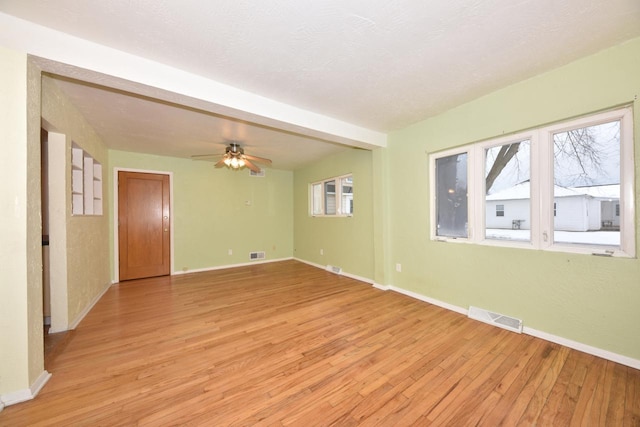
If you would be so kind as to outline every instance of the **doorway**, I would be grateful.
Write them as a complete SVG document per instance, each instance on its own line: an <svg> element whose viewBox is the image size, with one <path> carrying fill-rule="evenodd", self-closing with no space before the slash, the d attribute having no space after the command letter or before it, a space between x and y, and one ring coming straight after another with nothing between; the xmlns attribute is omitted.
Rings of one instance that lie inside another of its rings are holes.
<svg viewBox="0 0 640 427"><path fill-rule="evenodd" d="M41 146L41 207L42 249L43 281L42 279L43 301L43 321L46 335L51 324L50 284L50 265L49 242L49 189L48 146L48 132L43 128L41 128L41 136L40 140Z"/></svg>
<svg viewBox="0 0 640 427"><path fill-rule="evenodd" d="M171 271L171 230L170 187L170 174L125 171L119 170L117 174L118 196L117 221L118 239L118 272L120 281L150 277L169 275Z"/></svg>

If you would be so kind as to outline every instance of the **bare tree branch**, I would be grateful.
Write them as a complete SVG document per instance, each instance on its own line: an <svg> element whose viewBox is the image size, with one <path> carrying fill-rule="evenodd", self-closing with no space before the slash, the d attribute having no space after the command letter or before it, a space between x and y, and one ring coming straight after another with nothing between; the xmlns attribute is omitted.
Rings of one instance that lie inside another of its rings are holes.
<svg viewBox="0 0 640 427"><path fill-rule="evenodd" d="M520 146L520 142L516 142L511 144L503 145L500 149L492 166L486 177L485 186L485 192L488 194L496 179L512 158L516 155L518 151Z"/></svg>

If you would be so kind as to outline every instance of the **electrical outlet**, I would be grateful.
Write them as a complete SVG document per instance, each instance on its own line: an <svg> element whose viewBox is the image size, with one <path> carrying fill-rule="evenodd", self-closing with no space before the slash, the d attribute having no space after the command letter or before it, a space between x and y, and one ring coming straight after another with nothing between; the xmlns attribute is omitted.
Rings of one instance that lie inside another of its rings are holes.
<svg viewBox="0 0 640 427"><path fill-rule="evenodd" d="M228 249L228 255L232 255L233 253L232 249Z"/></svg>
<svg viewBox="0 0 640 427"><path fill-rule="evenodd" d="M397 272L401 272L402 271L402 267L400 263L396 263L396 267L395 267Z"/></svg>
<svg viewBox="0 0 640 427"><path fill-rule="evenodd" d="M320 249L320 255L324 255L324 253L323 249Z"/></svg>

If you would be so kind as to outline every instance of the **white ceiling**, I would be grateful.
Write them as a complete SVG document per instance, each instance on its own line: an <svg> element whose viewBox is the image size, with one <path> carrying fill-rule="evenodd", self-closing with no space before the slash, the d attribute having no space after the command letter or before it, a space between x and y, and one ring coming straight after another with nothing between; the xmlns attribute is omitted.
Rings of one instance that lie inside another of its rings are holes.
<svg viewBox="0 0 640 427"><path fill-rule="evenodd" d="M232 142L239 142L247 154L272 159L272 168L287 170L295 170L330 154L347 149L344 145L254 124L175 104L138 96L133 94L63 78L54 78L54 81L81 112L111 149L155 154L176 157L189 157L193 155L224 153L227 145Z"/></svg>
<svg viewBox="0 0 640 427"><path fill-rule="evenodd" d="M160 63L285 104L379 132L393 131L478 97L640 35L640 2L636 0L398 0L253 1L225 0L109 0L0 0L0 11L90 41ZM178 156L198 154L212 145L231 139L246 143L249 153L274 159L274 167L294 169L317 157L339 150L340 146L260 127L120 93L64 81L60 84L110 147Z"/></svg>

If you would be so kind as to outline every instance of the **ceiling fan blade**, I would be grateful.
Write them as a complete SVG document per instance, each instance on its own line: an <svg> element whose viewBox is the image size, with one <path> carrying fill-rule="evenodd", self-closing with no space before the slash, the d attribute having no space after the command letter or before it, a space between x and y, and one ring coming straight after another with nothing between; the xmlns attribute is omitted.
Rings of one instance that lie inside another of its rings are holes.
<svg viewBox="0 0 640 427"><path fill-rule="evenodd" d="M204 154L202 155L193 155L190 157L194 160L209 160L220 157L223 154Z"/></svg>
<svg viewBox="0 0 640 427"><path fill-rule="evenodd" d="M225 158L224 158L220 160L213 166L215 167L217 167L215 168L221 167L225 165Z"/></svg>
<svg viewBox="0 0 640 427"><path fill-rule="evenodd" d="M248 159L252 160L256 162L267 163L265 164L270 164L273 162L269 159L263 158L245 154L244 157Z"/></svg>
<svg viewBox="0 0 640 427"><path fill-rule="evenodd" d="M258 173L260 172L260 168L259 168L246 158L246 155L244 161L245 162L245 166L249 168L251 170L256 173Z"/></svg>

